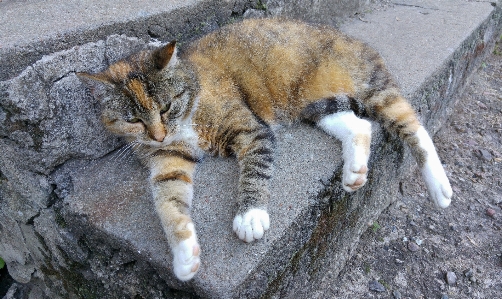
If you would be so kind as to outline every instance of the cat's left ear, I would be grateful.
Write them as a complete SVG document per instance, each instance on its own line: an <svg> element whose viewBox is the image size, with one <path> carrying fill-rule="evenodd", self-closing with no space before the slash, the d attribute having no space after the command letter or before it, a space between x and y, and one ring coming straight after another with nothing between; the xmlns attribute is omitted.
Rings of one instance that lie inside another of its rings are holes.
<svg viewBox="0 0 502 299"><path fill-rule="evenodd" d="M176 59L176 41L174 40L172 41L166 45L153 51L152 54L151 58L154 65L157 70L161 70L165 68L171 61L172 60Z"/></svg>
<svg viewBox="0 0 502 299"><path fill-rule="evenodd" d="M102 72L101 73L93 74L83 72L79 72L74 74L90 89L92 93L95 97L100 98L104 95L111 89L113 89L114 86L111 80L106 73Z"/></svg>

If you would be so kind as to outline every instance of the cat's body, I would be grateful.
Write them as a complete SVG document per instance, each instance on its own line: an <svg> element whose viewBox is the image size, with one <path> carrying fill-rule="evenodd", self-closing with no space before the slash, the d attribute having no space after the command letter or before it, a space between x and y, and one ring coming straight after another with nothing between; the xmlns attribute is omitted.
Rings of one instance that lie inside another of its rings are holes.
<svg viewBox="0 0 502 299"><path fill-rule="evenodd" d="M310 122L342 141L344 163L343 186L348 192L357 190L365 184L371 136L371 126L368 121L358 118L354 113L366 115L378 121L389 131L396 134L409 145L421 169L432 198L438 206L445 207L449 205L452 192L431 140L417 119L413 109L402 97L379 55L365 44L347 37L332 28L313 26L298 22L275 19L251 20L225 27L194 42L179 60L177 56L174 42L152 51L143 51L113 65L99 74L81 74L85 81L91 81L97 97L101 98L104 124L112 131L139 145L140 156L151 172L150 181L156 207L174 256L174 273L183 281L192 278L199 265L199 248L194 227L189 215L193 191L192 181L195 165L204 152L223 155L235 154L239 162L240 171L238 199L239 207L234 222L234 230L242 240L248 242L261 238L269 226L269 218L266 208L269 196L268 185L273 169L274 133L271 126L302 121Z"/></svg>

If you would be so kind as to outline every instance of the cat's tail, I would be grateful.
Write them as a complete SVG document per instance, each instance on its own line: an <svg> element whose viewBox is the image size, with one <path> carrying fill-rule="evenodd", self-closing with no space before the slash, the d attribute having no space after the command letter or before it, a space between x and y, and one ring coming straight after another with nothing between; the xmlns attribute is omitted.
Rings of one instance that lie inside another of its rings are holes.
<svg viewBox="0 0 502 299"><path fill-rule="evenodd" d="M382 71L381 83L389 87L387 88L375 89L369 97L363 102L367 115L381 123L386 130L396 135L408 145L420 168L430 194L436 205L445 209L450 204L452 195L452 190L448 179L443 168L431 139L429 135L419 121L414 109L410 104L402 95L386 71Z"/></svg>

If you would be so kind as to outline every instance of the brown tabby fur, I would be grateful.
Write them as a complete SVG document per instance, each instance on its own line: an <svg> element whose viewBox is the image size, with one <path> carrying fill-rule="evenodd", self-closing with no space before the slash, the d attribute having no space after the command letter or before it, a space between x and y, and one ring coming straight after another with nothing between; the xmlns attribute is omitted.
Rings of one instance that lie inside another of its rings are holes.
<svg viewBox="0 0 502 299"><path fill-rule="evenodd" d="M268 182L272 173L274 145L274 136L270 126L277 124L288 124L301 120L315 123L324 116L348 108L377 120L388 130L399 135L411 148L419 164L423 165L426 157L417 145L418 141L414 135L420 125L413 109L402 96L379 55L365 44L350 38L329 27L315 26L299 22L274 19L251 20L225 27L202 38L191 45L177 62L174 42L153 51L142 51L112 65L106 70L97 74L80 74L80 77L93 79L101 84L91 83L103 106L103 122L112 131L137 144L139 155L151 170L151 182L156 208L172 247L194 234L186 227L191 221L189 214L192 196L192 182L195 165L202 155L201 149L208 153L224 155L235 154L240 166L238 213L243 213L252 208L266 208L269 195ZM369 138L360 135L355 141L369 149ZM159 142L172 136L178 136L169 144Z"/></svg>

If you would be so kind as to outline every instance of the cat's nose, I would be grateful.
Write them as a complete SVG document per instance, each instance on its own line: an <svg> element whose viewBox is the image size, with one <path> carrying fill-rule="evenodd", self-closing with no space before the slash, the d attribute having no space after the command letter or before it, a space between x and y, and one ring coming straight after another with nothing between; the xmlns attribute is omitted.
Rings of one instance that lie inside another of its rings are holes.
<svg viewBox="0 0 502 299"><path fill-rule="evenodd" d="M162 126L155 126L151 128L150 127L149 134L150 138L151 138L159 142L163 142L163 141L165 138L167 133L164 127Z"/></svg>

